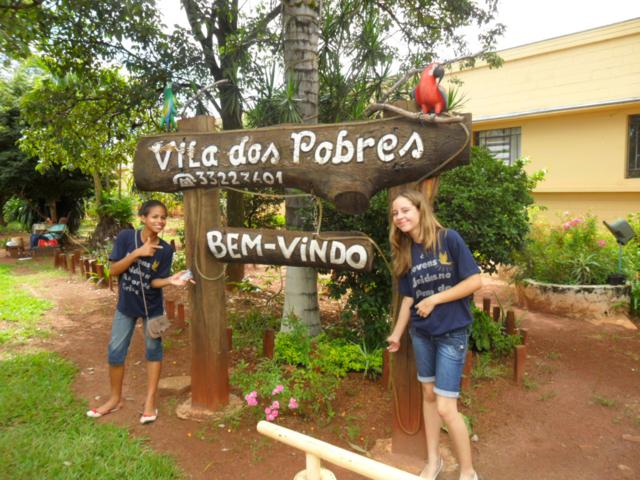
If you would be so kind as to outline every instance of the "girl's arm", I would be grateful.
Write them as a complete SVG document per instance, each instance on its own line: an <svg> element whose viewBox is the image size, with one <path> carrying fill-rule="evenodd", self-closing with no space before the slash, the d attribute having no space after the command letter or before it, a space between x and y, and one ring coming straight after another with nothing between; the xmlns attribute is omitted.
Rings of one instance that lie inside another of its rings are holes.
<svg viewBox="0 0 640 480"><path fill-rule="evenodd" d="M164 278L157 278L151 281L150 285L154 288L163 288L170 285L179 286L184 286L188 283L195 283L193 280L180 278L186 273L186 271L182 271L168 277Z"/></svg>
<svg viewBox="0 0 640 480"><path fill-rule="evenodd" d="M145 243L121 259L115 262L112 262L110 268L110 275L119 275L127 270L139 257L150 256L154 254L155 250L162 247L158 245L152 245L149 238Z"/></svg>
<svg viewBox="0 0 640 480"><path fill-rule="evenodd" d="M410 309L414 301L412 297L408 297L404 296L402 301L400 307L396 324L391 335L386 339L389 344L388 350L391 352L396 352L400 347L400 340L410 318Z"/></svg>
<svg viewBox="0 0 640 480"><path fill-rule="evenodd" d="M451 288L442 292L430 296L420 301L416 306L416 310L419 316L423 317L427 317L437 305L454 301L467 297L482 287L482 280L480 274L475 274L468 277Z"/></svg>

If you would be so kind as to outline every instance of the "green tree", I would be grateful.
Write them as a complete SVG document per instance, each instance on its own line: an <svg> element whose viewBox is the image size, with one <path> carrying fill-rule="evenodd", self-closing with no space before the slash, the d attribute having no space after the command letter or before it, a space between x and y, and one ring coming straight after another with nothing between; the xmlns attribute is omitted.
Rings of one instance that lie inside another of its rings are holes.
<svg viewBox="0 0 640 480"><path fill-rule="evenodd" d="M126 81L116 70L104 69L85 78L69 72L63 77L44 75L38 78L33 88L21 98L21 113L26 122L20 145L23 151L39 159L37 168L40 172L71 171L77 170L92 178L96 204L98 212L106 212L100 207L104 189L108 190L114 179L116 168L131 158L138 136L144 131L136 127L149 122L150 118L143 105L129 105L128 109L120 110L122 104L132 102L130 93L132 82ZM109 215L101 215L92 239L93 244L99 243L125 226Z"/></svg>
<svg viewBox="0 0 640 480"><path fill-rule="evenodd" d="M16 197L26 202L31 213L29 217L35 222L50 217L55 220L62 216L68 217L69 226L73 230L78 226L83 212L82 199L91 194L91 181L78 170L50 170L40 173L36 169L40 161L39 157L26 154L17 146L26 126L21 116L20 100L33 86L34 79L40 74L31 61L16 67L7 78L0 78L0 206L11 197Z"/></svg>
<svg viewBox="0 0 640 480"><path fill-rule="evenodd" d="M471 164L442 173L441 183L435 203L436 214L443 224L455 229L460 233L474 253L479 266L487 273L494 273L499 264L509 265L514 263L513 253L523 248L529 228L528 206L534 203L531 194L538 181L542 179L542 173L527 174L524 169L525 161L519 160L509 165L495 159L486 149L473 147Z"/></svg>

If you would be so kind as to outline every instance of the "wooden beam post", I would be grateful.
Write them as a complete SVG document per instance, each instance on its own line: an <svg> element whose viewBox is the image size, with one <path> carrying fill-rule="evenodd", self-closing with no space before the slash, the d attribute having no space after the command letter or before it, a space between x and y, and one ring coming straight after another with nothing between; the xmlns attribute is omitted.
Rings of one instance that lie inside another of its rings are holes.
<svg viewBox="0 0 640 480"><path fill-rule="evenodd" d="M524 378L525 373L526 351L527 347L524 345L517 345L514 350L514 379L517 384L521 384Z"/></svg>
<svg viewBox="0 0 640 480"><path fill-rule="evenodd" d="M486 314L490 315L491 313L491 299L487 297L484 297L483 300L483 310Z"/></svg>
<svg viewBox="0 0 640 480"><path fill-rule="evenodd" d="M514 335L516 332L516 323L514 311L510 310L508 312L507 310L506 323L506 333L509 335Z"/></svg>
<svg viewBox="0 0 640 480"><path fill-rule="evenodd" d="M178 305L177 303L177 314L176 323L175 321L176 328L182 329L186 328L185 310L185 306L183 303L179 303Z"/></svg>
<svg viewBox="0 0 640 480"><path fill-rule="evenodd" d="M194 276L195 285L190 287L192 360L191 365L191 388L192 394L191 405L193 409L220 410L229 403L228 349L226 333L226 319L223 265L215 260L209 251L206 239L206 232L221 226L218 189L207 190L193 189L184 193L185 242L187 263ZM179 121L179 133L198 133L215 131L215 123L213 117L200 116Z"/></svg>
<svg viewBox="0 0 640 480"><path fill-rule="evenodd" d="M473 352L469 350L466 355L464 367L463 372L463 377L461 383L461 390L467 392L471 389L471 385L473 366L473 362L474 358L473 356Z"/></svg>
<svg viewBox="0 0 640 480"><path fill-rule="evenodd" d="M263 342L263 356L268 357L266 358L272 359L274 355L275 345L275 331L272 329L267 329L264 331Z"/></svg>

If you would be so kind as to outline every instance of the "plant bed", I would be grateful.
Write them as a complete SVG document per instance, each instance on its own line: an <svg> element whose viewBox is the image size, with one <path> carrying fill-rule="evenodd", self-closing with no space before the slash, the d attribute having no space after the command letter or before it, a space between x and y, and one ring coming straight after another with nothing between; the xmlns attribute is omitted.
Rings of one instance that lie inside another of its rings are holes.
<svg viewBox="0 0 640 480"><path fill-rule="evenodd" d="M530 279L525 279L518 283L516 288L519 304L530 310L581 319L596 319L604 317L618 317L626 310L630 300L630 287L626 285L567 285L541 282Z"/></svg>

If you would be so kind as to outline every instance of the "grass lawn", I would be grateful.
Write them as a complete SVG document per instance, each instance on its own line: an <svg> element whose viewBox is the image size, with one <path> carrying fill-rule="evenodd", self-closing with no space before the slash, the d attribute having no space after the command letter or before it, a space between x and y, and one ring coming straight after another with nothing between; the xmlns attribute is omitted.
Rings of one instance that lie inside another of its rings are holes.
<svg viewBox="0 0 640 480"><path fill-rule="evenodd" d="M46 336L47 332L38 325L43 313L52 307L52 303L46 300L37 298L18 286L18 282L9 265L0 265L0 322L0 345L11 341L17 343L36 336ZM21 277L28 283L44 280L43 276L48 278L47 272Z"/></svg>
<svg viewBox="0 0 640 480"><path fill-rule="evenodd" d="M0 477L15 479L83 479L88 478L111 479L180 479L182 475L171 458L152 452L141 440L130 437L126 430L107 424L98 424L85 416L86 405L73 397L70 386L76 371L75 367L69 362L52 353L41 352L33 354L22 355L0 362L0 459Z"/></svg>

